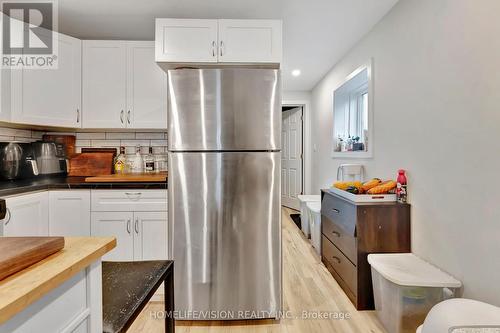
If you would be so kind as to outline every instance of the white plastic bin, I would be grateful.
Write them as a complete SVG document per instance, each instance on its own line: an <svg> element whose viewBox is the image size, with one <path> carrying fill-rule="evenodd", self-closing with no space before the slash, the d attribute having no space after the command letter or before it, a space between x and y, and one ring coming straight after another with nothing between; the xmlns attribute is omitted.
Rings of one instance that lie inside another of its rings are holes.
<svg viewBox="0 0 500 333"><path fill-rule="evenodd" d="M309 213L307 207L307 202L320 202L321 200L321 196L319 195L297 195L300 205L301 228L301 229L304 235L308 238L310 237L310 230Z"/></svg>
<svg viewBox="0 0 500 333"><path fill-rule="evenodd" d="M321 202L307 202L307 208L310 214L309 219L310 225L311 239L311 243L317 253L321 256Z"/></svg>
<svg viewBox="0 0 500 333"><path fill-rule="evenodd" d="M454 297L456 289L461 287L461 282L413 254L409 253L399 254L368 254L368 261L371 265L375 306L379 318L389 333L414 333L423 322L427 314L434 305L446 299Z"/></svg>

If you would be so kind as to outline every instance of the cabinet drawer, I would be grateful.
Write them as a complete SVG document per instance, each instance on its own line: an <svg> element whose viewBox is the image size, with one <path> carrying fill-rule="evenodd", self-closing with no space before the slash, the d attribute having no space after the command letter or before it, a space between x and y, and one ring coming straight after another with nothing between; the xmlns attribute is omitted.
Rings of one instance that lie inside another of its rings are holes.
<svg viewBox="0 0 500 333"><path fill-rule="evenodd" d="M91 207L92 211L122 212L131 211L167 211L167 190L140 190L133 189L129 190L92 190L91 195Z"/></svg>
<svg viewBox="0 0 500 333"><path fill-rule="evenodd" d="M334 223L339 227L343 229L345 234L355 236L356 221L357 215L357 209L355 205L333 195L325 194L322 201L321 206L321 214L327 217Z"/></svg>
<svg viewBox="0 0 500 333"><path fill-rule="evenodd" d="M357 292L357 270L355 266L343 255L341 251L337 248L324 236L322 236L322 255L326 261L330 264L346 284L351 291L356 294Z"/></svg>
<svg viewBox="0 0 500 333"><path fill-rule="evenodd" d="M323 236L327 237L337 248L341 250L344 255L353 263L357 266L357 253L356 238L351 235L347 234L344 230L331 221L329 217L322 215L322 232Z"/></svg>

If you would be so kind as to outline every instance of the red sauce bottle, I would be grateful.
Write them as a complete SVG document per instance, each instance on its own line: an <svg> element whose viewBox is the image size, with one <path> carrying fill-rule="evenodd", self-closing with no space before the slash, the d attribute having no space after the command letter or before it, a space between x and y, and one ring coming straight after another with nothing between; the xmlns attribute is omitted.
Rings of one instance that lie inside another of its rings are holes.
<svg viewBox="0 0 500 333"><path fill-rule="evenodd" d="M405 174L405 170L401 169L398 172L397 183L396 194L398 202L402 203L406 203L407 201L407 179Z"/></svg>

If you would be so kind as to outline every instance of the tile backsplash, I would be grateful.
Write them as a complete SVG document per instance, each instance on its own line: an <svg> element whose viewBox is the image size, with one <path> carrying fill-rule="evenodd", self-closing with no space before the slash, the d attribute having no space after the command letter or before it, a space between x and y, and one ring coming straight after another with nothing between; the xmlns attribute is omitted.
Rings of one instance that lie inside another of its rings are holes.
<svg viewBox="0 0 500 333"><path fill-rule="evenodd" d="M43 134L76 135L76 152L79 153L83 147L102 148L116 148L119 153L119 146L125 146L126 152L129 156L135 154L135 149L137 145L141 145L141 153L144 155L148 153L149 146L153 147L153 154L166 156L167 148L167 132L150 132L144 131L130 132L108 132L104 131L82 132L50 132L37 130L12 128L0 126L0 141L13 141L32 142L42 139Z"/></svg>
<svg viewBox="0 0 500 333"><path fill-rule="evenodd" d="M4 127L0 127L0 141L11 141L32 142L41 139L44 132L35 130L25 129L19 129Z"/></svg>
<svg viewBox="0 0 500 333"><path fill-rule="evenodd" d="M80 152L82 147L105 148L115 148L119 149L120 146L124 146L126 150L126 154L134 154L136 145L141 145L141 153L147 154L149 146L152 146L154 154L161 154L166 153L167 143L167 137L165 132L79 132L66 134L76 134L76 144L77 152Z"/></svg>

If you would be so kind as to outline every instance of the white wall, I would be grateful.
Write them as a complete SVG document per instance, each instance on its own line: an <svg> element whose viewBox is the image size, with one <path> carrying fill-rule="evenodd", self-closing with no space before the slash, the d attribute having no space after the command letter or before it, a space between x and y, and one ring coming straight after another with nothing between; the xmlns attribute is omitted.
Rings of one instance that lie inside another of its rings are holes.
<svg viewBox="0 0 500 333"><path fill-rule="evenodd" d="M396 177L397 168L407 169L409 174L409 199L412 206L412 250L465 282L464 296L489 302L500 306L500 148L500 20L500 0L401 0L386 17L339 62L312 91L313 114L312 121L312 143L318 149L312 154L313 191L330 186L336 175L337 165L351 160L331 159L332 133L332 92L347 75L370 57L374 58L374 159L361 161L367 166L367 176Z"/></svg>

